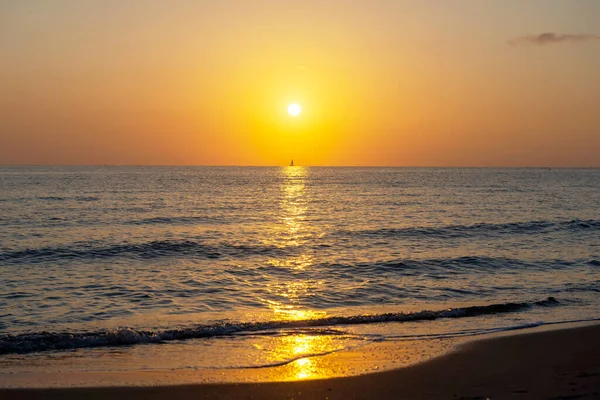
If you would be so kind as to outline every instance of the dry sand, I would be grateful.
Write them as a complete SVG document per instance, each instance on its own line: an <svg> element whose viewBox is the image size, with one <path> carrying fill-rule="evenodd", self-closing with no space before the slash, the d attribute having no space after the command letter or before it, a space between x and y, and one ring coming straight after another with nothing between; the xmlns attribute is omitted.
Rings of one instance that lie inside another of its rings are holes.
<svg viewBox="0 0 600 400"><path fill-rule="evenodd" d="M600 399L600 325L585 327L523 334L476 341L462 346L456 351L444 356L413 366L396 370L354 377L279 383L215 384L157 387L77 389L32 389L0 390L0 399L148 399L297 399L471 399Z"/></svg>

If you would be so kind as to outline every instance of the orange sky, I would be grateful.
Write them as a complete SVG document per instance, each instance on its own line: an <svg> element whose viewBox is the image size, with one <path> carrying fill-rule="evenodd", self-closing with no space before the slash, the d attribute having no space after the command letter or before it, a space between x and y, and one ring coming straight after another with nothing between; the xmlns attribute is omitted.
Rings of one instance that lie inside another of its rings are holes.
<svg viewBox="0 0 600 400"><path fill-rule="evenodd" d="M499 166L600 166L600 27L600 3L595 0L567 2L556 0L467 0L454 2L385 0L375 1L185 1L117 0L94 1L10 0L0 3L0 164L286 165L292 158L300 165ZM290 117L286 108L295 101L304 109L298 118Z"/></svg>

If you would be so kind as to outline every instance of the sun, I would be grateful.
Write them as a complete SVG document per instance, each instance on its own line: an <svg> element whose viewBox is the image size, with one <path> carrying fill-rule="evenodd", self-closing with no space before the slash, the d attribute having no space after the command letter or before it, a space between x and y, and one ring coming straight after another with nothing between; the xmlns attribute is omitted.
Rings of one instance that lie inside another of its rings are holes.
<svg viewBox="0 0 600 400"><path fill-rule="evenodd" d="M301 107L297 104L293 103L288 106L288 113L292 116L296 117L297 116L301 113Z"/></svg>

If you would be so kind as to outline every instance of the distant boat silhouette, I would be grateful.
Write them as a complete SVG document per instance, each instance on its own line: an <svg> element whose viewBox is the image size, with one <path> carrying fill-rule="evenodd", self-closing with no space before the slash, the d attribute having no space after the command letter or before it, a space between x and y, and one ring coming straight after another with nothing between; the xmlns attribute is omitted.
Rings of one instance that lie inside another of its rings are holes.
<svg viewBox="0 0 600 400"><path fill-rule="evenodd" d="M294 160L292 159L290 163L290 166L294 166Z"/></svg>

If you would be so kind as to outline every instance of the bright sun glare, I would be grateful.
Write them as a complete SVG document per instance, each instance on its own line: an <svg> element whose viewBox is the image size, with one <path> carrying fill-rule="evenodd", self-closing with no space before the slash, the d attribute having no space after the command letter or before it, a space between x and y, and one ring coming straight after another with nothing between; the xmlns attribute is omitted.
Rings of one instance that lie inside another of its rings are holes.
<svg viewBox="0 0 600 400"><path fill-rule="evenodd" d="M288 112L291 116L295 116L294 117L299 115L301 111L301 107L297 104L293 103L295 104L290 104L288 107Z"/></svg>

